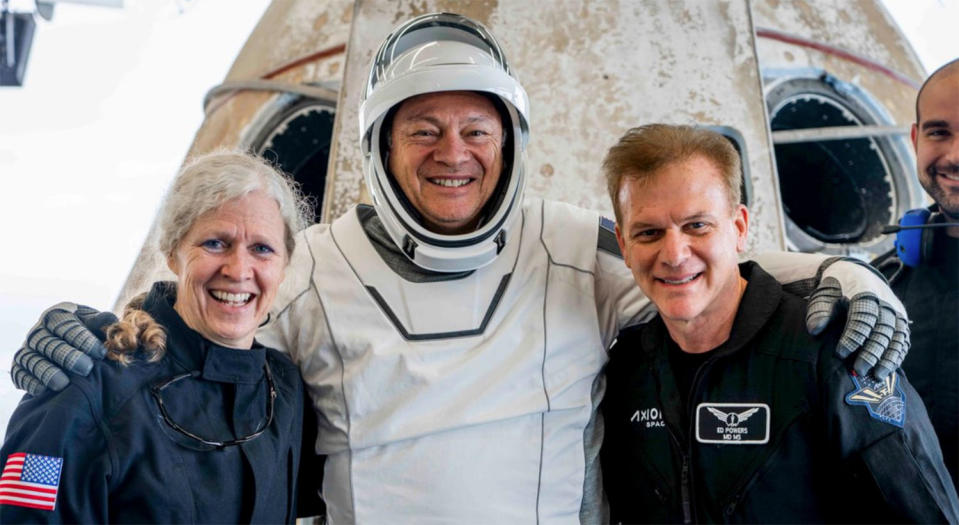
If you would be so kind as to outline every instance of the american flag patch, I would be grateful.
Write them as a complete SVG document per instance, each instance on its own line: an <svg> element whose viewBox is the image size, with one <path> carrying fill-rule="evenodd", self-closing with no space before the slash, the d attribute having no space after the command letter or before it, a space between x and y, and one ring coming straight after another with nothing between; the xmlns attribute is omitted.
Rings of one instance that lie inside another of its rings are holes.
<svg viewBox="0 0 959 525"><path fill-rule="evenodd" d="M48 510L54 510L63 462L63 458L23 453L15 453L9 455L0 477L0 505L11 505Z"/></svg>

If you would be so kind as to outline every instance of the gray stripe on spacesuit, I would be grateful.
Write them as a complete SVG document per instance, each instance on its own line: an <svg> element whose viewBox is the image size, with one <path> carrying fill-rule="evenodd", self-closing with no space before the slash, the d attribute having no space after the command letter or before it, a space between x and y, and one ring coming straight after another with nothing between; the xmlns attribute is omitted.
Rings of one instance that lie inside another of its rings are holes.
<svg viewBox="0 0 959 525"><path fill-rule="evenodd" d="M374 287L364 285L364 287L395 327L406 340L417 341L444 339L473 336L484 333L487 326L501 299L504 294L511 277L512 272L503 276L479 327L469 330L416 334L412 334L407 331L393 311L380 294Z"/></svg>
<svg viewBox="0 0 959 525"><path fill-rule="evenodd" d="M543 301L543 343L541 367L541 380L543 387L543 391L547 406L547 412L551 411L551 402L546 384L546 377L545 368L547 356L548 341L547 318L547 307L548 301L551 265L547 264L544 284ZM545 446L545 412L541 416L540 456L539 454L535 513L536 519L536 523L539 524L540 518L540 499L542 482L543 466L543 461ZM540 241L543 246L549 261L551 258L542 237L545 221L544 212L544 208L541 208Z"/></svg>
<svg viewBox="0 0 959 525"><path fill-rule="evenodd" d="M586 484L589 479L589 460L590 454L586 449L587 440L585 436L596 423L597 412L593 406L593 415L584 430L584 445L583 454L587 464L584 469L584 485L581 497L579 516L582 522L591 522L590 518L598 518L602 522L609 521L605 506L602 500L602 489L599 490L599 503L595 506L589 506L586 501L587 493ZM543 233L545 229L545 200L541 205L540 242L548 257L546 281L547 287L544 293L543 319L544 335L544 343L542 373L544 392L547 402L547 410L550 411L550 400L545 384L546 343L548 331L546 327L546 310L550 270L552 266L564 267L576 271L595 276L595 272L574 266L569 264L559 263L554 260L548 246L543 238ZM600 217L597 241L597 252L602 251L618 258L622 258L614 232L603 225L603 218ZM544 449L545 429L545 413L541 422L541 434L540 469L537 490L537 505L536 509L537 523L539 523L539 501ZM591 400L595 399L591 394Z"/></svg>
<svg viewBox="0 0 959 525"><path fill-rule="evenodd" d="M547 357L548 341L547 318L547 308L548 302L551 264L547 264L543 296L543 344L541 366L541 378L544 396L547 404L547 411L551 411L551 402L546 383L546 375L545 368Z"/></svg>
<svg viewBox="0 0 959 525"><path fill-rule="evenodd" d="M543 346L541 368L541 376L543 391L547 404L547 412L551 411L551 402L546 383L546 374L545 370L548 346L547 311L551 268L554 263L552 256L543 238L543 233L545 229L545 201L541 201L539 237L540 242L547 255L548 263L546 267L546 272L543 297ZM536 500L536 524L540 522L540 503L545 447L545 412L541 416L540 457L539 458ZM568 265L569 269L582 270Z"/></svg>
<svg viewBox="0 0 959 525"><path fill-rule="evenodd" d="M410 334L400 322L398 318L377 290L371 286L367 286L343 251L336 239L332 227L329 232L334 244L344 260L350 268L356 278L370 294L404 338L408 340L418 341L471 336L483 333L504 294L511 277L517 265L521 248L517 250L510 272L503 277L479 327L471 330L420 334ZM521 221L518 234L522 237L525 227L525 211L521 216ZM388 261L383 260L389 265Z"/></svg>
<svg viewBox="0 0 959 525"><path fill-rule="evenodd" d="M544 452L545 432L545 413L541 413L541 427L540 446L539 469L537 485L535 511L536 521L537 525L540 523L540 496L541 492L542 470Z"/></svg>
<svg viewBox="0 0 959 525"><path fill-rule="evenodd" d="M303 236L311 258L310 286L296 297L298 298L312 289L323 313L324 322L337 357L339 361L340 371L340 386L346 424L346 435L349 472L348 478L351 508L350 513L356 522L356 504L353 477L353 462L351 432L352 426L350 409L345 392L345 362L337 343L335 334L332 329L323 299L316 286L313 278L315 274L316 260L312 245ZM330 228L330 237L337 249L339 248ZM289 308L296 299L294 299L278 316L278 317Z"/></svg>
<svg viewBox="0 0 959 525"><path fill-rule="evenodd" d="M592 275L596 274L592 271L581 268L568 264L556 262L553 257L543 237L545 217L545 201L541 201L541 221L539 239L548 257L549 266L556 266L568 268L573 270ZM548 279L548 272L547 274L547 281Z"/></svg>

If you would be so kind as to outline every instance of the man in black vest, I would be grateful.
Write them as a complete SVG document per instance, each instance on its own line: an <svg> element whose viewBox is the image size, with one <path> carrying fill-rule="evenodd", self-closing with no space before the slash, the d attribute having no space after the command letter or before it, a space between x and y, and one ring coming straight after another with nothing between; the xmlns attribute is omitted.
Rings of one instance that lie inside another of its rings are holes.
<svg viewBox="0 0 959 525"><path fill-rule="evenodd" d="M602 407L606 433L600 456L612 522L843 522L860 521L959 522L959 504L922 401L899 370L880 380L854 373L850 359L840 359L832 350L837 333L814 339L803 327L804 298L789 293L755 262L738 263L748 231L748 210L740 202L740 159L725 137L703 129L655 124L632 129L610 150L604 165L617 219L616 234L625 262L642 290L660 312L652 321L621 331L606 367L607 388Z"/></svg>
<svg viewBox="0 0 959 525"><path fill-rule="evenodd" d="M955 483L959 472L959 226L947 226L959 222L959 58L936 70L924 83L917 96L915 121L910 135L916 152L918 179L935 203L931 208L909 211L900 223L922 227L902 230L897 234L896 249L873 262L889 279L894 290L906 307L911 319L912 350L902 367L924 401L939 439L946 465Z"/></svg>

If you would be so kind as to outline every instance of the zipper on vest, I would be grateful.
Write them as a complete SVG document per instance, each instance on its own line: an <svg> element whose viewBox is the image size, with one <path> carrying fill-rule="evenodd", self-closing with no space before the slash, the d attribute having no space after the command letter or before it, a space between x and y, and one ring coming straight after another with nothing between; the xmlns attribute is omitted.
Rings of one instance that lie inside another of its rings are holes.
<svg viewBox="0 0 959 525"><path fill-rule="evenodd" d="M682 459L681 482L681 490L683 517L684 523L688 524L693 523L692 516L692 512L691 489L690 484L691 480L689 462L689 455L683 454Z"/></svg>
<svg viewBox="0 0 959 525"><path fill-rule="evenodd" d="M681 506L683 514L683 523L693 523L692 495L691 484L690 458L683 446L682 441L674 432L671 426L667 424L667 430L670 437L674 442L677 449L680 453L682 458L680 496L681 494Z"/></svg>
<svg viewBox="0 0 959 525"><path fill-rule="evenodd" d="M693 377L686 401L687 429L687 445L685 449L680 446L680 450L685 450L682 455L682 461L681 482L682 504L684 523L694 523L694 495L693 478L690 459L694 449L695 429L695 396L704 377L711 366L716 361L718 356L714 354L700 365Z"/></svg>

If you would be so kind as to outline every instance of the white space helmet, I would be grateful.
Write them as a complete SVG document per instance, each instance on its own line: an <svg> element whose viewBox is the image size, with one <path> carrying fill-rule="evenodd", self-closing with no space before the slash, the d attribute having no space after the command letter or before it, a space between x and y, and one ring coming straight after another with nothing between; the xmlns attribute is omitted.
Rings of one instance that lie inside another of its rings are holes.
<svg viewBox="0 0 959 525"><path fill-rule="evenodd" d="M429 270L448 272L472 270L492 262L503 247L520 214L525 183L525 150L528 139L529 102L525 90L511 74L502 50L491 34L480 24L460 15L445 13L434 13L417 17L398 27L387 37L374 58L367 87L359 113L365 179L378 215L391 238L416 265ZM502 116L506 137L503 153L503 171L496 189L482 211L482 222L474 232L456 235L434 233L423 226L417 212L384 166L387 132L383 124L390 112L406 99L417 95L444 91L472 91L490 94Z"/></svg>

